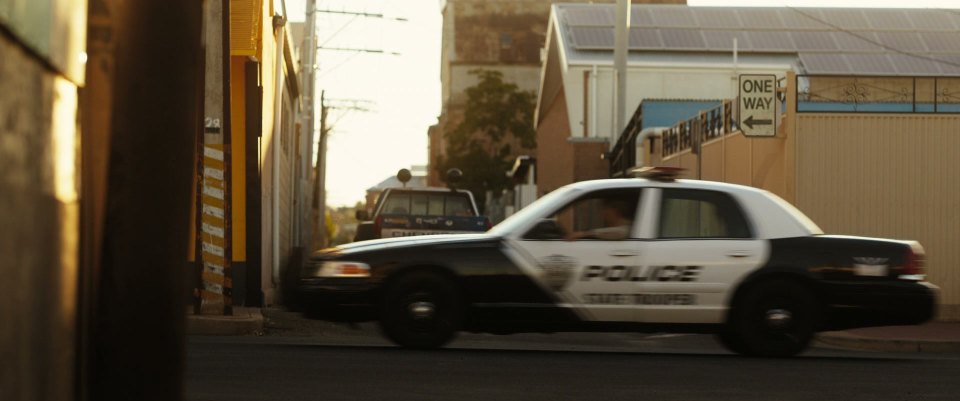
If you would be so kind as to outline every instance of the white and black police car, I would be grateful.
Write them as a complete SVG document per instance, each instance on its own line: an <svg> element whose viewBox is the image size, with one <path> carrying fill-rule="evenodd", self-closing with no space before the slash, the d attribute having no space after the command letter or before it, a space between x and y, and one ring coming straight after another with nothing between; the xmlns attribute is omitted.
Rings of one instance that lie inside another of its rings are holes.
<svg viewBox="0 0 960 401"><path fill-rule="evenodd" d="M673 180L674 171L660 168L647 171L647 178L598 180L573 183L550 193L481 235L442 235L365 241L323 250L313 255L300 279L296 293L308 316L339 321L378 321L384 335L400 346L419 348L442 347L460 331L498 333L576 331L622 331L712 333L732 352L758 356L792 356L806 349L816 332L870 326L919 324L933 317L938 288L924 280L924 249L915 241L827 235L793 206L770 192L750 187L707 181Z"/></svg>

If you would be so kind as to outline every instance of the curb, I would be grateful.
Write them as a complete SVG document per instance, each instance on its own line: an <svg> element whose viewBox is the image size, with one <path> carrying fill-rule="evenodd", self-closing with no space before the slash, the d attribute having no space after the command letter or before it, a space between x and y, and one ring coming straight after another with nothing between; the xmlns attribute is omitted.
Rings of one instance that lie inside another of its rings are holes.
<svg viewBox="0 0 960 401"><path fill-rule="evenodd" d="M213 315L198 315L188 314L186 331L187 335L231 336L242 335L259 335L263 333L264 322L264 318L260 310L251 308L246 310L242 313L233 316Z"/></svg>
<svg viewBox="0 0 960 401"><path fill-rule="evenodd" d="M960 352L960 341L941 341L906 339L888 339L865 337L842 332L828 332L817 335L816 342L834 347L871 351L894 352L946 353Z"/></svg>

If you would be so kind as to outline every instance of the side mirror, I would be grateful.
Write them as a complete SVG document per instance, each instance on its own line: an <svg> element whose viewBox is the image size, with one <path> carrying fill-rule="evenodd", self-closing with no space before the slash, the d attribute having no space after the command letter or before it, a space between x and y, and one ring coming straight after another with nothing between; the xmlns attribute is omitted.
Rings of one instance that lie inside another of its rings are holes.
<svg viewBox="0 0 960 401"><path fill-rule="evenodd" d="M356 220L359 221L366 221L370 219L368 212L366 210L360 209L361 210L356 210L355 215Z"/></svg>
<svg viewBox="0 0 960 401"><path fill-rule="evenodd" d="M564 230L561 227L554 219L542 219L529 231L524 235L524 239L545 240L556 240L565 238Z"/></svg>

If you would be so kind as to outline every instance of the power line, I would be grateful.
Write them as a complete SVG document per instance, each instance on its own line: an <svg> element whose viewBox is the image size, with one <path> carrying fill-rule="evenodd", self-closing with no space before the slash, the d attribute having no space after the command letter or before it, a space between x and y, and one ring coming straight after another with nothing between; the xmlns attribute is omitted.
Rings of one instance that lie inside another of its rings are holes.
<svg viewBox="0 0 960 401"><path fill-rule="evenodd" d="M326 47L318 46L317 48L318 50L337 51L351 52L370 53L380 54L395 55L401 55L397 52L388 52L381 49L350 48Z"/></svg>
<svg viewBox="0 0 960 401"><path fill-rule="evenodd" d="M328 37L327 40L320 44L319 46L322 47L331 41L346 28L355 21L356 21L359 16L355 16L345 23L335 32Z"/></svg>
<svg viewBox="0 0 960 401"><path fill-rule="evenodd" d="M314 9L315 12L330 14L336 14L358 16L374 18L378 18L402 22L406 22L409 21L405 18L399 17L386 17L381 13L374 13L358 12L346 11L328 10Z"/></svg>

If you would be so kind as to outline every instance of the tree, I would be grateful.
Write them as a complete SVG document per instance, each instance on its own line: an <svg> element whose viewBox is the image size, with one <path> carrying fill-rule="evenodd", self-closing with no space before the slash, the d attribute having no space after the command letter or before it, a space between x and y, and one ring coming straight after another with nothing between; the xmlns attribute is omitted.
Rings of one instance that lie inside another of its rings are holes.
<svg viewBox="0 0 960 401"><path fill-rule="evenodd" d="M450 168L459 168L465 173L458 187L472 191L482 211L485 210L485 192L491 190L494 197L499 197L510 182L506 174L517 155L536 148L536 141L533 120L535 105L535 96L533 92L519 90L516 84L504 82L502 72L476 69L468 73L478 78L478 83L466 89L467 99L464 117L455 129L446 133L446 157L439 157L436 164L439 176L445 178L445 172Z"/></svg>

